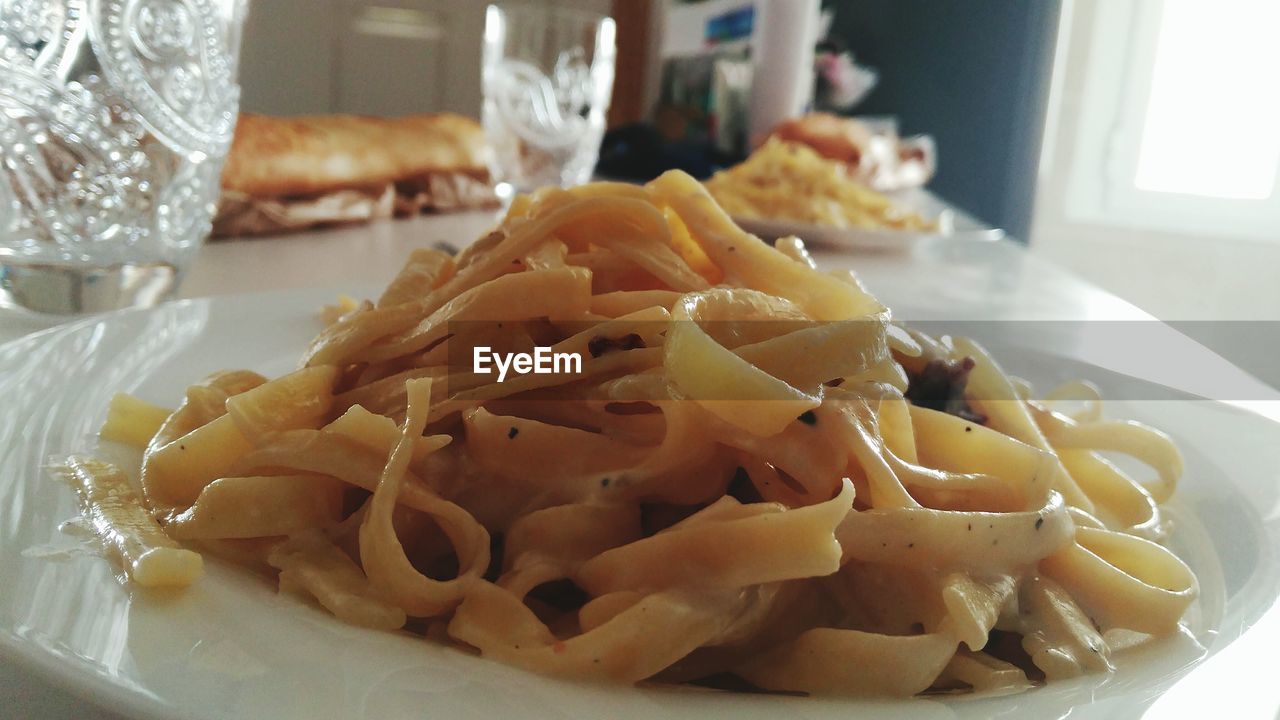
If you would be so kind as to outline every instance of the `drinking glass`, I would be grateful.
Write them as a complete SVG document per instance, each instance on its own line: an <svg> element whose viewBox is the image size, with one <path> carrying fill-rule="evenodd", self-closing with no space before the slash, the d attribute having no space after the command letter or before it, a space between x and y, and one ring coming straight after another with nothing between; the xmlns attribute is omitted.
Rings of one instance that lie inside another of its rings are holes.
<svg viewBox="0 0 1280 720"><path fill-rule="evenodd" d="M73 314L152 304L167 297L176 287L209 231L219 193L221 168L235 127L239 93L236 77L240 38L248 0L0 0L0 306L54 314Z"/></svg>
<svg viewBox="0 0 1280 720"><path fill-rule="evenodd" d="M490 170L501 197L508 200L513 194L546 185L568 187L589 181L597 159L614 78L615 26L610 17L566 8L509 5L487 7L483 48L483 96L482 121L492 153Z"/></svg>

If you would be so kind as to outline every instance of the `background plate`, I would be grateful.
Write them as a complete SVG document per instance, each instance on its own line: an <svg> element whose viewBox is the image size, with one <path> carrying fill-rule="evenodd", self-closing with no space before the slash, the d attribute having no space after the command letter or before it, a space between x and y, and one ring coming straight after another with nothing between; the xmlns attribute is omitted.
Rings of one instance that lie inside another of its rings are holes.
<svg viewBox="0 0 1280 720"><path fill-rule="evenodd" d="M848 249L865 252L888 253L908 252L923 242L931 240L948 239L971 241L994 241L1005 237L1005 231L991 228L962 212L955 210L923 187L886 193L897 205L938 222L941 229L937 232L923 232L858 228L837 228L777 218L755 219L734 217L734 221L744 229L766 240L793 235L814 246Z"/></svg>

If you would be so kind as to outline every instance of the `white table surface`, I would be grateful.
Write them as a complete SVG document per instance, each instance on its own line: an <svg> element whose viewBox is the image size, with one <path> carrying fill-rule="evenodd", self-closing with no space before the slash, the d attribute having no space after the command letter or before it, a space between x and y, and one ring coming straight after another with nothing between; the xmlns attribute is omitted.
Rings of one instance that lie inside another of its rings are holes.
<svg viewBox="0 0 1280 720"><path fill-rule="evenodd" d="M1014 242L961 242L944 240L925 244L903 253L861 255L815 249L815 257L824 269L853 268L872 292L906 320L1013 321L1139 321L1133 326L1160 327L1147 313L1032 254ZM181 289L181 297L213 296L268 290L330 286L337 291L383 285L395 274L410 250L444 241L460 247L482 234L496 219L490 212L425 217L281 237L212 242L205 247ZM117 720L117 716L15 667L0 665L0 717L58 720ZM1274 401L1275 393L1182 335L1170 331L1156 334L1185 359L1170 384L1207 373L1216 377L1229 377L1246 397ZM1055 350L1087 355L1089 360L1123 372L1130 358L1098 356L1079 335L1080 322L1045 323ZM12 340L47 326L47 321L0 314L0 341Z"/></svg>

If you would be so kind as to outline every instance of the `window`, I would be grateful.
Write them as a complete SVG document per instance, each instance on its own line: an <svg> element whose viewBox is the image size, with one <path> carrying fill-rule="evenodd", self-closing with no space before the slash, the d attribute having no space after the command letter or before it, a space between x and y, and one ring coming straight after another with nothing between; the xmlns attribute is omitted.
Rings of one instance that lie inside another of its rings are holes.
<svg viewBox="0 0 1280 720"><path fill-rule="evenodd" d="M1179 233L1280 241L1280 64L1280 45L1272 37L1280 22L1280 4L1270 0L1137 0L1127 3L1095 2L1089 57L1090 71L1080 99L1092 116L1080 124L1066 205L1067 215L1074 221Z"/></svg>

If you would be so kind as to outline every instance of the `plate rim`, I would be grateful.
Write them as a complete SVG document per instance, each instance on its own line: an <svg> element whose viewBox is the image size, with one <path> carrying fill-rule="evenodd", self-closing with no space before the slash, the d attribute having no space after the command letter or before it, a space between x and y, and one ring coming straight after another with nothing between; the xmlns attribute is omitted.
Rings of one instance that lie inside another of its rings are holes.
<svg viewBox="0 0 1280 720"><path fill-rule="evenodd" d="M992 243L1007 239L1007 233L1001 228L975 229L956 229L949 232L924 232L884 228L834 227L783 218L754 218L731 214L731 220L743 230L767 241L792 235L815 247L866 253L897 253L908 252L920 244L932 242L943 243L955 242Z"/></svg>

